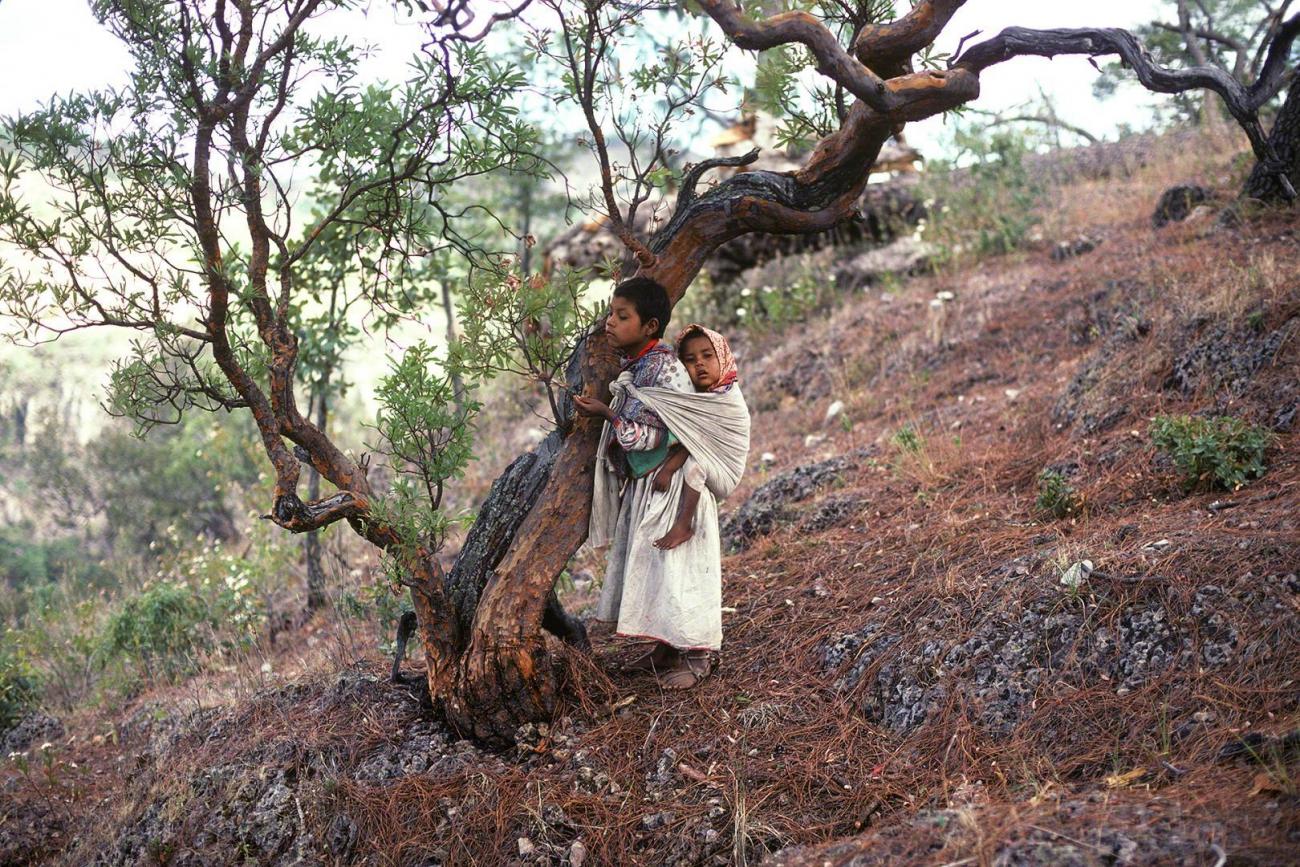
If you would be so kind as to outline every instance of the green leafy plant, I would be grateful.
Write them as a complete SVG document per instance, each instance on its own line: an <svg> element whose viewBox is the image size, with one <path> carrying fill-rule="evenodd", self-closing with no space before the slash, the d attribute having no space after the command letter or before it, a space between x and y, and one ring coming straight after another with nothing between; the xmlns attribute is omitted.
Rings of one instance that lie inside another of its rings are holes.
<svg viewBox="0 0 1300 867"><path fill-rule="evenodd" d="M192 589L182 584L164 581L127 600L107 622L103 639L103 651L110 656L124 656L140 662L148 674L176 675L192 668L195 653L207 647L207 638L202 626L210 622L207 607Z"/></svg>
<svg viewBox="0 0 1300 867"><path fill-rule="evenodd" d="M1058 519L1066 517L1077 512L1080 504L1075 490L1064 475L1057 470L1045 469L1037 476L1037 494L1035 502L1036 508Z"/></svg>
<svg viewBox="0 0 1300 867"><path fill-rule="evenodd" d="M911 424L900 427L892 437L893 444L901 450L915 454L922 449L923 443L921 436Z"/></svg>
<svg viewBox="0 0 1300 867"><path fill-rule="evenodd" d="M999 255L1024 247L1033 230L1041 221L1035 210L1043 195L1042 185L1033 178L1025 164L1025 157L1032 151L1025 136L1013 130L993 130L959 126L953 136L957 157L951 163L937 163L927 175L924 193L930 212L928 222L921 226L925 239L937 246L939 263L954 264L973 256Z"/></svg>
<svg viewBox="0 0 1300 867"><path fill-rule="evenodd" d="M39 691L39 685L33 673L7 639L0 639L0 732L6 731L19 722L36 701Z"/></svg>
<svg viewBox="0 0 1300 867"><path fill-rule="evenodd" d="M1228 416L1201 417L1160 415L1151 423L1150 434L1156 448L1170 457L1182 476L1183 487L1187 490L1217 487L1233 491L1263 475L1266 469L1264 461L1265 453L1276 437L1268 430Z"/></svg>

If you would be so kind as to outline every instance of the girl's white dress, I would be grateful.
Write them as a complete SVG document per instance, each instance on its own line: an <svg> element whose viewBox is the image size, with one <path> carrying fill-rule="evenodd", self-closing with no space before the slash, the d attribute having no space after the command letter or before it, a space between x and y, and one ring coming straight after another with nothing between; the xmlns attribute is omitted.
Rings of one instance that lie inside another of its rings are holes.
<svg viewBox="0 0 1300 867"><path fill-rule="evenodd" d="M627 372L611 385L615 408L626 398L638 399L659 416L692 456L674 476L667 492L656 492L651 484L655 473L622 484L607 457L611 433L607 424L598 454L589 540L595 546L612 543L596 619L617 622L618 634L658 639L676 648L718 650L721 646L721 557L717 503L736 487L746 464L749 440L749 413L738 385L723 392L683 392L659 388L636 388ZM688 483L701 493L694 520L692 537L674 549L662 551L652 544L668 532L676 518L683 488Z"/></svg>

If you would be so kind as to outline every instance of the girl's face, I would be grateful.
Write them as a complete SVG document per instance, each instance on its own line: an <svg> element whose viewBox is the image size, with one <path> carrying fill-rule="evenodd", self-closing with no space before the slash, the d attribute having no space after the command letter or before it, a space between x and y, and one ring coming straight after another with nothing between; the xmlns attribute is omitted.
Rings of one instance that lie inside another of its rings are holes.
<svg viewBox="0 0 1300 867"><path fill-rule="evenodd" d="M708 336L698 334L686 339L680 348L679 356L697 390L706 391L718 384L721 377L721 363Z"/></svg>
<svg viewBox="0 0 1300 867"><path fill-rule="evenodd" d="M655 334L658 328L657 320L653 318L643 323L633 302L625 298L615 297L611 299L610 310L605 323L605 333L611 345L626 354L631 354L641 349Z"/></svg>

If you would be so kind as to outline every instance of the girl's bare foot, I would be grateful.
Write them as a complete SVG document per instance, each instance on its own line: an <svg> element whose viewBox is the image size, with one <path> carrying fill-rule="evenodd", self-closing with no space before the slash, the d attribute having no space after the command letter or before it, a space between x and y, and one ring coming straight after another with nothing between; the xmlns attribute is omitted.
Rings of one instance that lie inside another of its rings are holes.
<svg viewBox="0 0 1300 867"><path fill-rule="evenodd" d="M654 542L654 546L662 550L670 550L682 544L694 536L692 528L688 525L684 526L675 523L671 529L661 538Z"/></svg>
<svg viewBox="0 0 1300 867"><path fill-rule="evenodd" d="M678 654L676 649L665 643L656 641L650 650L622 666L621 670L628 673L637 673L642 672L659 673L668 670L677 662Z"/></svg>

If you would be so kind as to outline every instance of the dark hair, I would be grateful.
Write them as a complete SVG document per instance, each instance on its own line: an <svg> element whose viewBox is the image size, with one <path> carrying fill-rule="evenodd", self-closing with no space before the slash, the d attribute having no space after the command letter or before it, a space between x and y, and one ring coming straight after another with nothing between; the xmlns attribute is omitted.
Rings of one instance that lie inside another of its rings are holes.
<svg viewBox="0 0 1300 867"><path fill-rule="evenodd" d="M633 277L618 284L612 296L626 299L634 305L638 316L643 324L651 319L657 319L658 327L654 337L662 338L669 323L671 312L671 306L666 289L655 280L645 277Z"/></svg>

